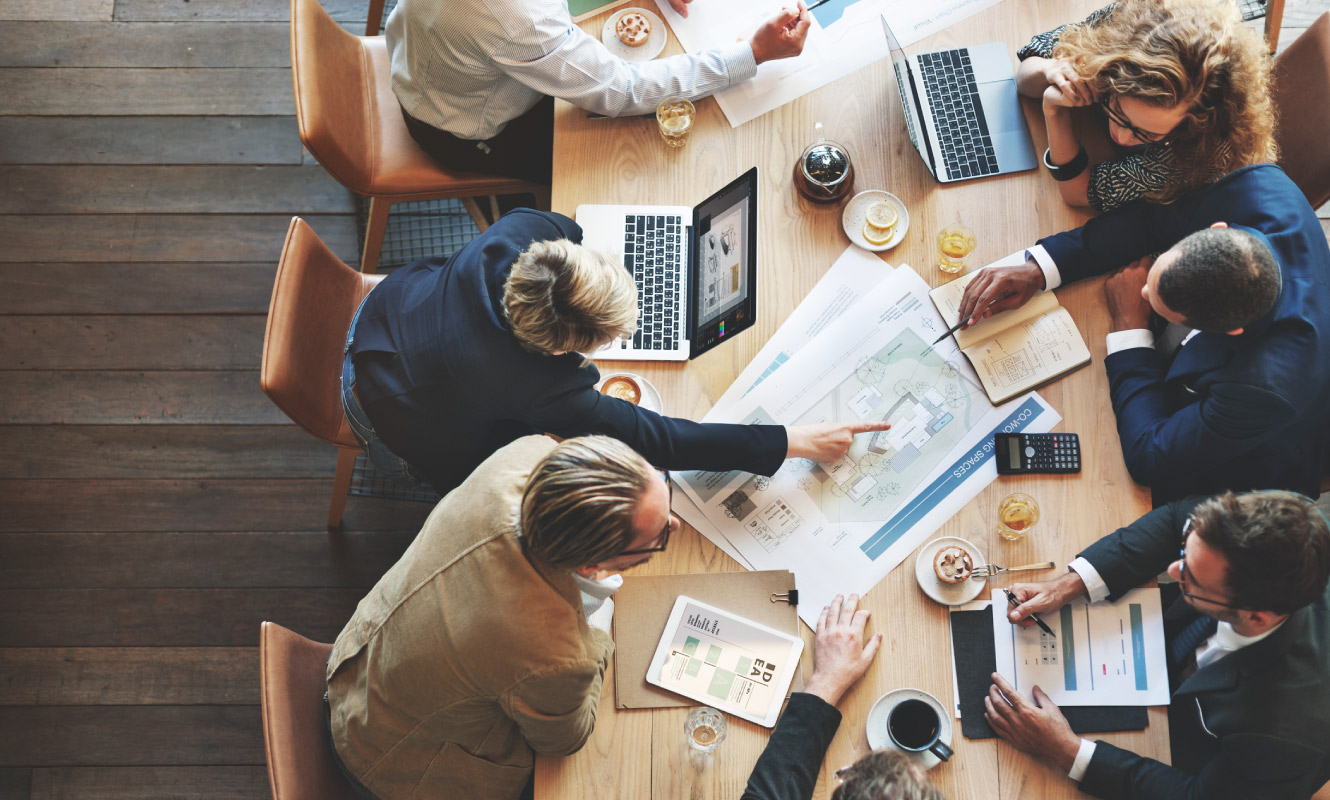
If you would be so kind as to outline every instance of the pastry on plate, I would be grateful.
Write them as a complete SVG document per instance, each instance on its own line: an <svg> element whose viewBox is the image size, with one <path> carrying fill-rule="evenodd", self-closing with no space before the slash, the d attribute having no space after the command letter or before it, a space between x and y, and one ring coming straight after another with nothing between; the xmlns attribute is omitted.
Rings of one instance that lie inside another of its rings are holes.
<svg viewBox="0 0 1330 800"><path fill-rule="evenodd" d="M621 15L616 23L616 33L619 39L626 45L630 47L640 47L648 41L652 28L651 22L643 13L635 11L628 11Z"/></svg>
<svg viewBox="0 0 1330 800"><path fill-rule="evenodd" d="M954 545L948 545L939 549L934 557L933 564L934 571L938 578L945 583L952 584L961 583L969 578L973 572L973 558L969 552L962 547Z"/></svg>

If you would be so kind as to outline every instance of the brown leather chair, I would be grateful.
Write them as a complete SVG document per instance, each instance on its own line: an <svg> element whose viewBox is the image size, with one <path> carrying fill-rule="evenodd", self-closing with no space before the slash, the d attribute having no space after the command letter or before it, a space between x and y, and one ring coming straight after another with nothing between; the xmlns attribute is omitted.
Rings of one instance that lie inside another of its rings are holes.
<svg viewBox="0 0 1330 800"><path fill-rule="evenodd" d="M481 230L488 224L472 198L486 196L492 199L499 194L532 193L548 208L549 187L502 176L446 170L420 149L408 132L390 84L389 57L383 37L359 37L341 28L316 0L291 0L291 50L296 113L301 141L328 172L351 191L371 198L360 269L367 274L376 270L392 202L460 197Z"/></svg>
<svg viewBox="0 0 1330 800"><path fill-rule="evenodd" d="M325 668L333 645L314 642L271 622L261 623L260 663L261 712L269 780L274 800L358 800L356 795L335 762L327 727L323 697L326 690Z"/></svg>
<svg viewBox="0 0 1330 800"><path fill-rule="evenodd" d="M356 308L382 276L358 273L334 255L302 219L292 218L277 270L266 328L260 376L262 390L290 418L310 434L340 448L328 521L329 527L339 527L356 455L360 449L346 421L341 400L341 375L346 335Z"/></svg>
<svg viewBox="0 0 1330 800"><path fill-rule="evenodd" d="M1330 129L1330 12L1325 12L1275 59L1274 70L1273 100L1278 114L1276 136L1280 149L1279 164L1304 193L1313 207L1318 208L1330 200L1330 147L1326 134Z"/></svg>

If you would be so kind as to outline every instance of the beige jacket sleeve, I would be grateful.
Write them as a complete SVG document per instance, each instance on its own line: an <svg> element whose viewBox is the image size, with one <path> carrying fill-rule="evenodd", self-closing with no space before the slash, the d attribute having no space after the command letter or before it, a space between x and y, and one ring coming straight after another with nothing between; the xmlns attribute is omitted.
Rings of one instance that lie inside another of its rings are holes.
<svg viewBox="0 0 1330 800"><path fill-rule="evenodd" d="M608 634L591 628L591 640L587 659L578 659L548 667L523 679L510 690L504 700L504 707L532 749L538 754L564 756L577 752L588 739L594 727L605 671L615 647Z"/></svg>

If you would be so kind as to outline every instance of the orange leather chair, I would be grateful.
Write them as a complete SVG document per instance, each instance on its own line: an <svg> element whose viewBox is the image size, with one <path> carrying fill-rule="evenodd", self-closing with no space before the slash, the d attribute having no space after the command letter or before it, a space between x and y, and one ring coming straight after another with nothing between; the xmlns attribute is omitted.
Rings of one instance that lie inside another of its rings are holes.
<svg viewBox="0 0 1330 800"><path fill-rule="evenodd" d="M328 521L329 527L339 527L356 455L361 451L346 421L341 400L341 374L346 336L352 318L362 299L382 277L357 272L335 256L304 221L297 217L292 219L277 270L266 328L260 376L263 392L291 419L310 434L340 448Z"/></svg>
<svg viewBox="0 0 1330 800"><path fill-rule="evenodd" d="M326 690L325 669L333 645L314 642L271 622L261 623L260 653L261 711L269 779L274 800L358 800L356 795L335 762L327 729L323 696Z"/></svg>
<svg viewBox="0 0 1330 800"><path fill-rule="evenodd" d="M1313 207L1318 208L1330 200L1330 147L1327 143L1327 133L1330 129L1330 12L1325 12L1275 59L1274 70L1273 100L1278 114L1276 136L1280 149L1279 164L1304 193Z"/></svg>
<svg viewBox="0 0 1330 800"><path fill-rule="evenodd" d="M359 37L341 28L316 0L291 0L291 50L296 113L301 141L325 169L349 190L371 198L360 269L367 274L376 270L392 202L460 197L481 230L488 224L472 198L490 196L493 209L496 194L535 193L542 207L548 208L549 187L502 176L446 170L420 149L408 132L390 84L389 57L383 37Z"/></svg>

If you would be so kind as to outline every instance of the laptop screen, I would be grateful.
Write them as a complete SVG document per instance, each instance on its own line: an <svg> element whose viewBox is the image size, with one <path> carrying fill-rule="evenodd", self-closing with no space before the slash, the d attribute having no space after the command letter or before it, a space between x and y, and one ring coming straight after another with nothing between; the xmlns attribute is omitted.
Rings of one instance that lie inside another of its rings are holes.
<svg viewBox="0 0 1330 800"><path fill-rule="evenodd" d="M906 55L894 34L885 14L881 18L895 72L908 132L913 144L923 158L927 167L932 172L931 148L922 134L921 125L922 109L916 96L912 77Z"/></svg>
<svg viewBox="0 0 1330 800"><path fill-rule="evenodd" d="M688 309L691 359L752 326L756 318L757 238L757 167L753 168L694 209L692 269Z"/></svg>

